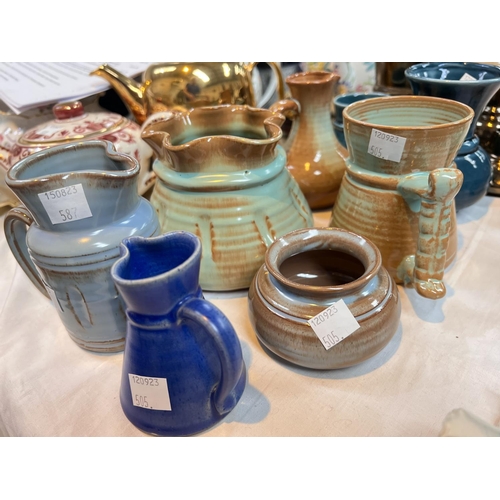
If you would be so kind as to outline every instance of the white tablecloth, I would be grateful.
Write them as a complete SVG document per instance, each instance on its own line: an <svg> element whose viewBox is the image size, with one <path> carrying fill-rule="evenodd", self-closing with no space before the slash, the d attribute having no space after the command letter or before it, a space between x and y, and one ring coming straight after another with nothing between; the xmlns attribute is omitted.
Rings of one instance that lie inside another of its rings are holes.
<svg viewBox="0 0 500 500"><path fill-rule="evenodd" d="M500 198L487 197L458 214L459 248L457 258L444 275L448 292L445 298L435 301L422 298L412 289L399 288L402 302L401 323L396 335L382 352L358 366L329 372L319 372L293 366L268 353L257 340L248 317L246 292L206 293L206 297L226 314L239 335L248 372L248 384L238 405L220 424L200 435L205 436L438 436L447 413L456 408L464 408L492 425L500 426ZM70 339L53 306L30 282L10 252L2 230L0 236L0 435L11 436L146 436L128 421L122 412L118 397L123 353L102 355L82 350ZM315 226L326 225L330 213L315 213ZM1 209L1 223L6 210Z"/></svg>

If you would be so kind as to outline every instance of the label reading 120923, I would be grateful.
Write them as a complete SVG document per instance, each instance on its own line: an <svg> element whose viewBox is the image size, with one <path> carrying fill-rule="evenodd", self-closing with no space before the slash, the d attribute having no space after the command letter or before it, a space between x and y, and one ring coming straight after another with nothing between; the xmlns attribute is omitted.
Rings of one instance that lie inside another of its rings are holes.
<svg viewBox="0 0 500 500"><path fill-rule="evenodd" d="M137 374L129 374L129 378L132 401L133 405L150 410L158 410L171 411L171 405L166 377L162 378L136 375Z"/></svg>
<svg viewBox="0 0 500 500"><path fill-rule="evenodd" d="M368 147L368 153L373 156L383 159L398 162L401 160L402 155L406 141L406 138L381 131L373 128L372 130Z"/></svg>
<svg viewBox="0 0 500 500"><path fill-rule="evenodd" d="M328 350L346 338L361 327L360 326L344 301L341 299L319 313L315 316L308 320L308 322L325 349Z"/></svg>

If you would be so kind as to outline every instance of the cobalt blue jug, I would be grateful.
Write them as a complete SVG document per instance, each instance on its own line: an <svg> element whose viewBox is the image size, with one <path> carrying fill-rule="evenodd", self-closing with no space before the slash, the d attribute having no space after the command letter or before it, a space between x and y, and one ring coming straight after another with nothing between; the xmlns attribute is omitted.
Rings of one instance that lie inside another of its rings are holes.
<svg viewBox="0 0 500 500"><path fill-rule="evenodd" d="M124 239L121 245L121 256L112 267L112 277L126 305L127 321L127 334L124 355L120 393L121 406L128 419L137 427L147 433L164 436L186 436L202 432L219 422L235 407L243 392L246 382L246 371L239 340L230 322L222 312L204 298L199 283L201 255L201 242L194 234L183 231L174 231L152 238L131 237Z"/></svg>

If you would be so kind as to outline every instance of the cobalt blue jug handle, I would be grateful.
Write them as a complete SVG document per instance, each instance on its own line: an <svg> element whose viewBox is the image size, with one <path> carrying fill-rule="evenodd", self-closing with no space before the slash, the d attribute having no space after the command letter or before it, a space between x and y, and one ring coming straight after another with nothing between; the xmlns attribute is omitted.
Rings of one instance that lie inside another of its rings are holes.
<svg viewBox="0 0 500 500"><path fill-rule="evenodd" d="M214 406L221 416L232 410L237 402L234 390L238 383L242 382L242 377L246 377L245 368L240 343L235 331L228 319L218 308L205 299L193 298L182 305L178 312L178 318L192 320L207 332L210 336L218 354L221 365L221 379L214 394Z"/></svg>

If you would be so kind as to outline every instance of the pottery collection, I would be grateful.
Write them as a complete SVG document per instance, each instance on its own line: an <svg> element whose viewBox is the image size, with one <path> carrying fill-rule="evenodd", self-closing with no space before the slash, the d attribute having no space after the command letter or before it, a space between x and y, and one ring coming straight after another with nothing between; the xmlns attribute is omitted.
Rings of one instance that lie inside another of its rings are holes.
<svg viewBox="0 0 500 500"><path fill-rule="evenodd" d="M404 72L415 95L430 96L452 99L470 106L474 111L474 116L464 141L459 150L455 159L456 167L463 172L463 184L455 199L457 210L467 207L475 203L487 193L492 175L492 166L490 157L481 145L478 137L475 132L478 119L490 100L500 88L500 68L489 64L452 62L422 63L409 68Z"/></svg>
<svg viewBox="0 0 500 500"><path fill-rule="evenodd" d="M129 109L132 120L109 112L86 112L79 101L54 105L52 120L45 114L23 129L4 120L0 129L0 173L5 170L5 188L0 177L0 204L15 206L4 214L4 231L11 253L36 288L51 300L70 338L85 351L104 353L123 352L121 385L117 392L124 415L141 432L158 436L192 436L219 424L243 398L248 374L238 335L228 318L204 296L204 292L245 291L250 322L258 345L282 362L313 370L334 370L360 364L385 348L400 328L401 304L397 285L413 287L425 299L441 299L446 296L445 269L456 259L458 242L456 208L465 208L487 193L493 167L474 130L488 120L481 114L500 87L500 67L473 63L376 63L375 88L338 89L340 75L327 69L328 63L306 63L305 71L283 78L279 63L270 63L274 79L266 89L259 86L257 63L152 63L139 83L104 64L91 73L107 80ZM314 227L314 210L329 211L329 227ZM278 97L268 108L262 107L270 92ZM291 124L290 134L284 134L286 123Z"/></svg>

